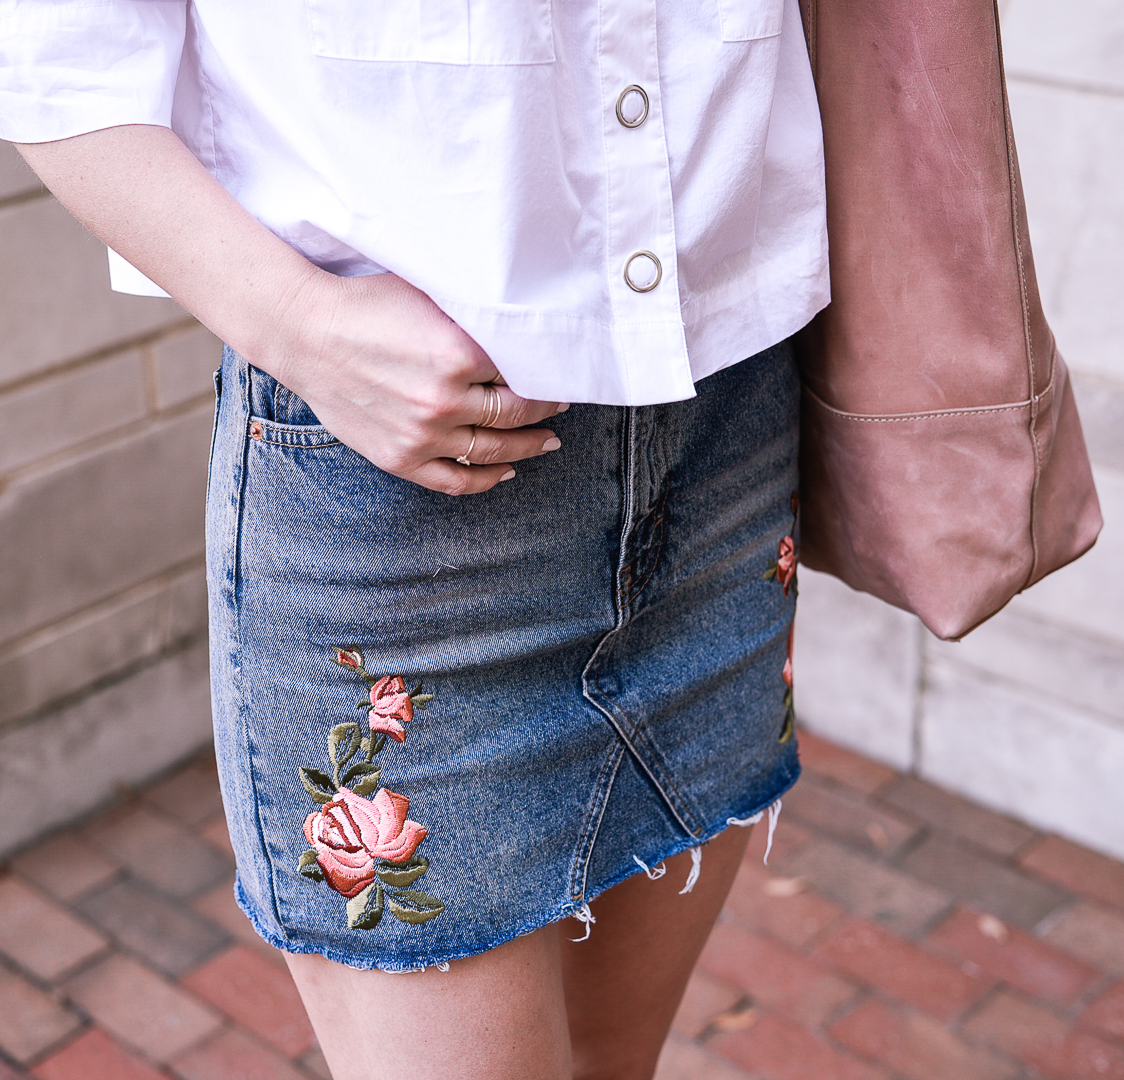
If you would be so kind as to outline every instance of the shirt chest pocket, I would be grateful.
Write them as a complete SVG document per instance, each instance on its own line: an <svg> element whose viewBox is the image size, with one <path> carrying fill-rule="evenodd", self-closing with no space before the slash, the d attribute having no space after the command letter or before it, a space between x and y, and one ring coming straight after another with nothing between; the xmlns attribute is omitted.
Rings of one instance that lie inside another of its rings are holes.
<svg viewBox="0 0 1124 1080"><path fill-rule="evenodd" d="M722 37L727 42L747 41L779 35L782 27L785 0L718 0Z"/></svg>
<svg viewBox="0 0 1124 1080"><path fill-rule="evenodd" d="M550 63L555 59L550 0L305 0L314 52L319 56L352 60L391 62L423 62L465 65L518 65Z"/></svg>

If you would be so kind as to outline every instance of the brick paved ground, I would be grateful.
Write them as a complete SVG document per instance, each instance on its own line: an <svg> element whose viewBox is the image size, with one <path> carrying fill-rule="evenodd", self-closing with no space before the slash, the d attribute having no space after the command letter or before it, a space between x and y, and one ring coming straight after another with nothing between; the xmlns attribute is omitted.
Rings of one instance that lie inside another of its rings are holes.
<svg viewBox="0 0 1124 1080"><path fill-rule="evenodd" d="M680 1011L658 1080L1124 1080L1124 865L1003 817L804 734L805 777L786 799L770 868L761 866L761 829ZM211 759L203 757L82 825L56 834L13 858L0 878L0 1080L311 1080L329 1075L279 955L258 940L230 897L232 866Z"/></svg>

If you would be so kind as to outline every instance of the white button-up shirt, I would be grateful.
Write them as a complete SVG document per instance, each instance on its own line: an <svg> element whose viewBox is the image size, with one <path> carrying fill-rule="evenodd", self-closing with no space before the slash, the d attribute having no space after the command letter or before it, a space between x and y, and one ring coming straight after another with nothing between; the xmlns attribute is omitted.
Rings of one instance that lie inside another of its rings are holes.
<svg viewBox="0 0 1124 1080"><path fill-rule="evenodd" d="M806 323L828 300L822 138L796 0L200 0L0 0L0 137L19 142L49 141L123 123L170 125L216 178L261 222L319 266L345 276L393 271L425 292L484 347L513 389L529 398L643 405L691 397L695 381L781 340ZM114 260L114 287L138 293L159 291L121 260Z"/></svg>

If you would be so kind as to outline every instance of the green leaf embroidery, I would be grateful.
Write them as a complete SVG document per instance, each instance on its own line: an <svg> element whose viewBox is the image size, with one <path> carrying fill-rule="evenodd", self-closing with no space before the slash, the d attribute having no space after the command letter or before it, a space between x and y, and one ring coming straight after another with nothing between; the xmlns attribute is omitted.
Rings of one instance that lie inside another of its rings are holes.
<svg viewBox="0 0 1124 1080"><path fill-rule="evenodd" d="M776 580L778 567L776 563L773 563L770 568L762 575L764 580Z"/></svg>
<svg viewBox="0 0 1124 1080"><path fill-rule="evenodd" d="M411 859L404 863L397 864L384 861L379 864L378 877L386 884L394 887L401 888L412 884L429 870L429 862L427 858L415 854Z"/></svg>
<svg viewBox="0 0 1124 1080"><path fill-rule="evenodd" d="M351 767L343 777L342 784L358 795L366 796L378 788L381 777L381 769L364 761Z"/></svg>
<svg viewBox="0 0 1124 1080"><path fill-rule="evenodd" d="M300 856L298 863L298 873L314 881L321 882L325 879L317 863L317 852L314 850L309 850Z"/></svg>
<svg viewBox="0 0 1124 1080"><path fill-rule="evenodd" d="M382 918L384 903L384 892L380 882L374 881L354 897L348 900L346 907L349 929L374 929Z"/></svg>
<svg viewBox="0 0 1124 1080"><path fill-rule="evenodd" d="M794 713L790 707L787 711L781 733L778 738L778 742L782 744L789 742L793 737L795 732Z"/></svg>
<svg viewBox="0 0 1124 1080"><path fill-rule="evenodd" d="M426 922L440 914L444 909L444 903L417 890L406 890L387 895L387 905L392 915L403 922L416 925Z"/></svg>
<svg viewBox="0 0 1124 1080"><path fill-rule="evenodd" d="M360 727L358 723L351 722L339 724L333 727L329 735L328 741L329 751L337 777L341 768L359 750L362 741Z"/></svg>
<svg viewBox="0 0 1124 1080"><path fill-rule="evenodd" d="M336 796L337 789L331 777L317 769L305 767L301 767L298 771L302 783L306 790L317 803L327 803L332 801Z"/></svg>

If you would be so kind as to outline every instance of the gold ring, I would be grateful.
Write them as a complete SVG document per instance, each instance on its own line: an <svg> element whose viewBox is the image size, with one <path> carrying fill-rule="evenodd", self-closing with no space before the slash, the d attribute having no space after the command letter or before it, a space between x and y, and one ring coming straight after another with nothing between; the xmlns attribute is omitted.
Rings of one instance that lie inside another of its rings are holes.
<svg viewBox="0 0 1124 1080"><path fill-rule="evenodd" d="M477 436L477 431L474 426L472 429L472 438L468 448L463 455L459 456L455 459L457 463L466 466L470 466L474 463L469 460L469 456L474 448Z"/></svg>
<svg viewBox="0 0 1124 1080"><path fill-rule="evenodd" d="M483 407L481 420L477 427L489 428L495 425L499 420L502 408L502 399L494 384L482 384L486 395Z"/></svg>

